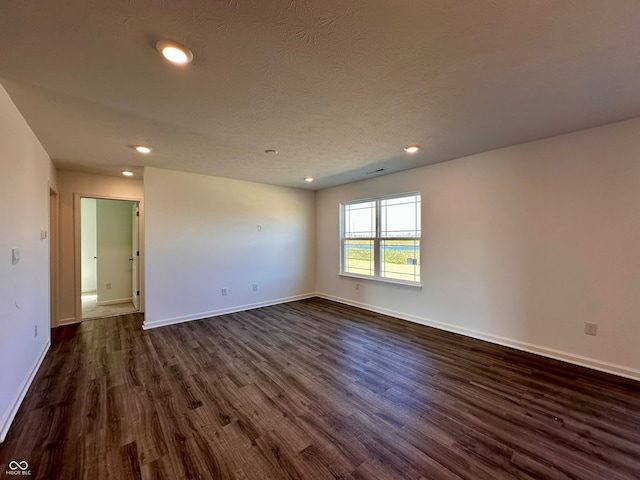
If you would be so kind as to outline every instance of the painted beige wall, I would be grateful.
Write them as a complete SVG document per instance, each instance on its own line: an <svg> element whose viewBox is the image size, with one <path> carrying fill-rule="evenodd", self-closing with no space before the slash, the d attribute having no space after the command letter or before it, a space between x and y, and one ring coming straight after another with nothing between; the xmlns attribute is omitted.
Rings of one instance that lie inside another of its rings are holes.
<svg viewBox="0 0 640 480"><path fill-rule="evenodd" d="M243 181L150 168L146 168L144 181L146 209L145 226L146 280L146 299L145 328L201 318L228 312L247 309L302 297L313 293L315 284L315 192ZM227 288L227 295L220 294L223 288ZM253 290L253 284L258 284L258 291Z"/></svg>
<svg viewBox="0 0 640 480"><path fill-rule="evenodd" d="M0 207L0 441L3 440L34 375L50 344L50 311L49 240L41 238L41 229L49 231L49 200L50 187L56 188L56 173L48 155L0 84ZM20 248L20 262L12 264L12 248Z"/></svg>
<svg viewBox="0 0 640 480"><path fill-rule="evenodd" d="M132 264L129 260L132 256L132 207L135 202L98 199L96 203L97 249L97 305L104 305L116 303L123 303L132 300ZM111 288L106 288L109 283Z"/></svg>
<svg viewBox="0 0 640 480"><path fill-rule="evenodd" d="M640 118L625 122L494 151L321 191L317 195L317 289L323 296L450 330L640 379L640 145ZM339 202L417 190L422 192L422 289L339 277ZM599 324L597 337L583 334L585 320Z"/></svg>
<svg viewBox="0 0 640 480"><path fill-rule="evenodd" d="M76 268L74 246L75 241L74 218L74 193L85 196L142 199L144 194L142 180L135 178L115 177L66 171L58 171L58 183L60 195L60 270L59 307L60 315L59 324L72 323L80 320L80 311L76 320L74 296ZM141 220L141 239L144 239L144 221ZM140 207L142 220L144 216L144 203L142 200Z"/></svg>

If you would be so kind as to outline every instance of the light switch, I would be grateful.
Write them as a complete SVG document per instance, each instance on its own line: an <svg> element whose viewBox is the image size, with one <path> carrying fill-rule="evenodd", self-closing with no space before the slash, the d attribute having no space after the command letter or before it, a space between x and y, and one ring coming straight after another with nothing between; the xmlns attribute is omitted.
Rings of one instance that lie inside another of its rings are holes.
<svg viewBox="0 0 640 480"><path fill-rule="evenodd" d="M19 248L13 248L12 251L12 264L16 264L19 263L20 259L20 253Z"/></svg>
<svg viewBox="0 0 640 480"><path fill-rule="evenodd" d="M47 230L43 227L42 226L40 233L40 239L42 240L46 240L47 238Z"/></svg>

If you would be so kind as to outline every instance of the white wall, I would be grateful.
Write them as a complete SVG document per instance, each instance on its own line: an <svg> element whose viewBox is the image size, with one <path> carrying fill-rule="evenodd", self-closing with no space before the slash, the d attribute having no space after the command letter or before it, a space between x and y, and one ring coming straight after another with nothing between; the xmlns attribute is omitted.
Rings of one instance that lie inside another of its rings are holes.
<svg viewBox="0 0 640 480"><path fill-rule="evenodd" d="M317 193L317 289L323 296L473 336L640 379L640 171L640 119L503 149L321 191ZM415 190L422 192L422 289L339 277L339 202ZM585 320L599 324L597 337L583 334Z"/></svg>
<svg viewBox="0 0 640 480"><path fill-rule="evenodd" d="M135 199L142 199L144 194L142 180L134 178L106 176L67 171L59 171L58 176L60 211L60 259L59 312L60 318L58 323L63 324L81 321L81 312L78 310L76 318L76 306L74 298L76 268L74 222L74 194L91 197L111 197ZM140 208L141 227L140 237L144 239L144 201L141 201ZM143 275L140 283L145 284ZM78 264L77 273L79 274L80 268Z"/></svg>
<svg viewBox="0 0 640 480"><path fill-rule="evenodd" d="M314 292L315 240L315 194L308 191L146 167L144 179L145 200L146 302L145 328L210 316L302 297ZM227 296L220 295L223 288L227 288ZM258 284L258 291L253 291L253 284Z"/></svg>
<svg viewBox="0 0 640 480"><path fill-rule="evenodd" d="M83 198L81 201L81 277L82 293L96 292L97 288L97 244L96 203L96 199L90 198Z"/></svg>
<svg viewBox="0 0 640 480"><path fill-rule="evenodd" d="M56 188L55 170L47 154L16 108L4 89L0 87L0 201L0 442L4 438L31 381L50 344L49 245L48 240L40 240L41 227L48 231L50 186ZM13 266L11 250L15 247L20 248L20 262Z"/></svg>
<svg viewBox="0 0 640 480"><path fill-rule="evenodd" d="M132 256L132 208L133 202L125 201L97 199L96 204L97 248L97 277L98 281L97 294L97 305L105 305L132 301L132 264L129 260Z"/></svg>

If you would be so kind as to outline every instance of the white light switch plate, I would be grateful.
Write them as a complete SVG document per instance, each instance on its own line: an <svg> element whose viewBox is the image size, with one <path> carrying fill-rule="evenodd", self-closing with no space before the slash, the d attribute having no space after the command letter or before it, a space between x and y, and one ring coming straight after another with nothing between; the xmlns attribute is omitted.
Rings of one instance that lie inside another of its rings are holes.
<svg viewBox="0 0 640 480"><path fill-rule="evenodd" d="M13 248L12 251L12 264L16 264L19 263L20 259L20 253L19 248Z"/></svg>

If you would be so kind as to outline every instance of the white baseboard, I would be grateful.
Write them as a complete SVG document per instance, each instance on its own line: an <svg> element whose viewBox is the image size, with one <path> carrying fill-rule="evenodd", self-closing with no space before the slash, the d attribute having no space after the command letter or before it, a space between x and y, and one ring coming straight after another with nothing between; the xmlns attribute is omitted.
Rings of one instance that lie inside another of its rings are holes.
<svg viewBox="0 0 640 480"><path fill-rule="evenodd" d="M51 345L50 339L48 340L44 346L38 357L32 366L27 376L23 382L16 396L12 402L10 407L3 417L0 423L0 443L4 442L5 439L10 427L27 392Z"/></svg>
<svg viewBox="0 0 640 480"><path fill-rule="evenodd" d="M481 332L404 313L322 293L317 293L315 296L345 304L420 324L482 340L550 358L585 367L631 379L640 381L640 370L635 369L582 356L504 337L488 334Z"/></svg>
<svg viewBox="0 0 640 480"><path fill-rule="evenodd" d="M222 309L171 318L149 321L145 318L143 326L144 330L196 320L232 313L268 306L300 300L318 296L314 293L300 295L277 299L261 302L230 307Z"/></svg>
<svg viewBox="0 0 640 480"><path fill-rule="evenodd" d="M123 298L104 301L100 301L96 302L97 307L98 306L103 306L119 304L124 303L132 302L132 297L127 297L129 298Z"/></svg>
<svg viewBox="0 0 640 480"><path fill-rule="evenodd" d="M79 323L81 322L74 317L67 317L69 318L59 319L56 326L70 325L71 324Z"/></svg>

